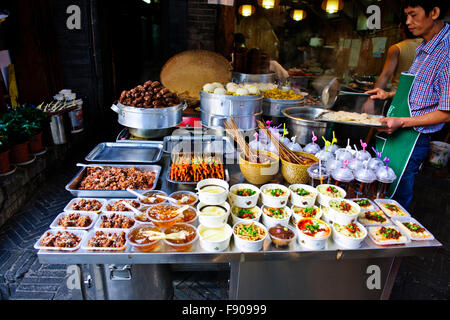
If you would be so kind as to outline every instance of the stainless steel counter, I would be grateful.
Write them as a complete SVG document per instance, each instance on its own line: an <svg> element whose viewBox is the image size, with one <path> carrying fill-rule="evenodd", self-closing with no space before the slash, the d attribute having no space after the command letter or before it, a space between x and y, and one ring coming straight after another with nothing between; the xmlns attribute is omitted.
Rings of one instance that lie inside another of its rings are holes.
<svg viewBox="0 0 450 320"><path fill-rule="evenodd" d="M123 252L97 252L82 250L70 253L42 250L38 252L39 262L46 264L140 265L191 264L218 263L226 263L231 265L230 288L230 299L237 299L287 299L306 298L315 299L330 298L334 299L357 298L379 299L388 297L396 272L394 266L399 257L425 255L433 254L442 244L438 241L413 241L405 245L391 246L377 246L371 239L367 238L359 249L347 250L336 245L333 241L329 240L325 249L318 251L313 251L303 248L297 243L293 243L289 248L283 249L276 248L270 241L266 241L262 251L249 253L240 252L231 241L230 247L224 252L217 253L205 252L197 242L190 252L180 253L165 247L162 241L158 249L150 253L144 253L137 251L130 246ZM358 287L367 278L366 269L374 263L379 266L382 273L382 287L376 295L372 290L354 289L353 285L343 280L353 276ZM343 289L339 291L316 291L307 293L303 288L308 282L306 277L318 277L329 280L329 273L335 274L333 278L342 280ZM168 182L165 177L170 164L170 155L165 154L161 161L162 171L156 188L164 191L169 194L178 190L193 190L195 186L191 185L179 185ZM237 164L227 164L230 175L230 186L244 181ZM292 287L289 292L284 292L284 287L293 281L298 284L297 290ZM282 277L276 276L279 268L285 269ZM356 290L360 295L353 295ZM281 181L281 175L276 178ZM256 279L266 279L260 282Z"/></svg>

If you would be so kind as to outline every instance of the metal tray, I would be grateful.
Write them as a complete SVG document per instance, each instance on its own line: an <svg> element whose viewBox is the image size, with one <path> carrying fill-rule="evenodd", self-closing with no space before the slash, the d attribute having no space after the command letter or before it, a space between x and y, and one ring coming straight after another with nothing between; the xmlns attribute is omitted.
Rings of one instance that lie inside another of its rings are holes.
<svg viewBox="0 0 450 320"><path fill-rule="evenodd" d="M170 179L171 165L170 168L167 172L166 175L166 180L171 183L175 184L186 185L195 185L199 182L189 182L175 181ZM225 181L228 182L230 181L229 173L227 168L225 168Z"/></svg>
<svg viewBox="0 0 450 320"><path fill-rule="evenodd" d="M325 111L316 116L315 121L330 123L345 124L355 126L366 127L373 128L377 128L384 127L383 123L379 125L360 123L348 121L344 121L328 120L320 118L323 117L326 113L335 112L333 111ZM372 115L372 117L379 118L385 118L382 116Z"/></svg>
<svg viewBox="0 0 450 320"><path fill-rule="evenodd" d="M163 149L165 153L204 153L227 154L231 154L235 152L235 149L232 142L228 136L199 135L195 135L191 136L187 135L188 136L168 136L164 138L164 145Z"/></svg>
<svg viewBox="0 0 450 320"><path fill-rule="evenodd" d="M162 156L163 143L156 141L148 141L144 142L105 142L98 145L89 153L85 160L89 162L115 163L119 162L134 163L156 163L160 161Z"/></svg>
<svg viewBox="0 0 450 320"><path fill-rule="evenodd" d="M81 197L98 198L130 198L130 193L125 190L83 190L77 189L77 187L85 176L87 168L86 167L81 169L73 179L66 185L65 189L70 192L76 197L81 198ZM161 171L161 166L157 165L131 165L113 164L107 165L111 167L127 168L134 167L139 170L144 171L156 171L156 176L154 184L151 189L143 190L136 190L140 192L146 192L155 189L159 179ZM93 164L89 166L95 166L97 164ZM101 164L97 165L100 166L106 166Z"/></svg>

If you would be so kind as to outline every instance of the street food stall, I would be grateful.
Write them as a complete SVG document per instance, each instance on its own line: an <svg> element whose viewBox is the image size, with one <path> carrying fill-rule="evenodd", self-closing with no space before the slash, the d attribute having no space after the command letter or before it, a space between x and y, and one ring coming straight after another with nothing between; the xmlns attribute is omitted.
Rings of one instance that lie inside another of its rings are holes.
<svg viewBox="0 0 450 320"><path fill-rule="evenodd" d="M284 128L262 121L264 95L282 99L296 95L294 91L284 91L274 84L204 83L199 90L202 127L180 129L182 111L186 102L159 81L149 81L135 89L124 91L112 109L118 113L118 121L140 140L118 134L117 141L101 143L87 155L77 174L65 187L75 197L35 244L41 263L88 265L95 285L97 299L168 299L173 292L170 274L170 264L224 264L230 268L229 299L388 299L402 257L431 254L441 246L440 242L401 205L387 197L387 190L396 178L389 164L375 148L371 153L362 137L359 148L344 137L329 139L326 131L313 131L308 139L303 135L289 137L288 131L295 132L295 122L285 122ZM332 123L373 128L379 126L378 117L348 112L335 112L319 106L308 118L300 113L308 108L290 105L283 112L287 119L327 126ZM85 275L80 272L80 281L84 288ZM347 142L347 147L338 146L337 142ZM208 121L216 117L220 120L213 123Z"/></svg>

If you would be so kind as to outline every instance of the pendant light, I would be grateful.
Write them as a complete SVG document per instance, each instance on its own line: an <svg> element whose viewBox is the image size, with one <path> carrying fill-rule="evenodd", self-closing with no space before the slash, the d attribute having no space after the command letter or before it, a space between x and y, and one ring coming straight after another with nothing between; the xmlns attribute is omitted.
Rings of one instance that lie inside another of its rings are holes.
<svg viewBox="0 0 450 320"><path fill-rule="evenodd" d="M327 13L331 14L336 13L339 11L343 9L344 5L343 0L324 0L322 3L322 9L326 11Z"/></svg>
<svg viewBox="0 0 450 320"><path fill-rule="evenodd" d="M253 5L247 4L243 4L245 5L241 5L238 10L239 14L240 14L245 17L248 17L255 13L256 9Z"/></svg>
<svg viewBox="0 0 450 320"><path fill-rule="evenodd" d="M258 4L265 9L272 9L279 4L280 1L278 0L258 0Z"/></svg>
<svg viewBox="0 0 450 320"><path fill-rule="evenodd" d="M305 10L299 9L295 9L291 11L290 15L292 19L296 21L300 21L306 18L307 15Z"/></svg>

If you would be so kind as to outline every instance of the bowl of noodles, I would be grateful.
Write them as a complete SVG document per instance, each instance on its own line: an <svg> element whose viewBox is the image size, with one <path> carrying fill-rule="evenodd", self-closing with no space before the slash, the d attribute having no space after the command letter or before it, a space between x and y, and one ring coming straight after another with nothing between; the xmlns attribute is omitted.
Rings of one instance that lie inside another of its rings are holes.
<svg viewBox="0 0 450 320"><path fill-rule="evenodd" d="M268 235L268 231L266 227L262 224L258 222L252 221L246 222L240 222L236 223L233 227L233 232L234 242L237 248L243 252L256 252L262 250L264 241Z"/></svg>

